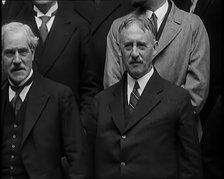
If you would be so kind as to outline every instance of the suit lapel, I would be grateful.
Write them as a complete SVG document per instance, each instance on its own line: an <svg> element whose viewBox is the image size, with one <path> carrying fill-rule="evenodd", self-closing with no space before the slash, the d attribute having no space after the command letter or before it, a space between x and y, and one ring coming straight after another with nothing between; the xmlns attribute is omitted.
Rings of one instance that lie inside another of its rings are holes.
<svg viewBox="0 0 224 179"><path fill-rule="evenodd" d="M47 102L49 97L47 94L45 94L41 81L42 80L40 76L37 73L36 75L33 84L31 87L27 97L28 97L26 113L25 114L24 128L23 132L23 136L21 145L22 147L24 143L34 126L37 121Z"/></svg>
<svg viewBox="0 0 224 179"><path fill-rule="evenodd" d="M125 119L124 114L124 91L126 78L126 74L124 74L121 81L120 81L115 85L117 85L115 89L112 94L112 100L110 104L109 104L111 111L112 116L112 120L113 120L116 126L120 132L122 134L124 131L124 123Z"/></svg>
<svg viewBox="0 0 224 179"><path fill-rule="evenodd" d="M41 74L45 75L53 65L64 49L70 39L72 34L74 31L76 26L73 24L71 18L73 17L68 16L64 10L58 10L58 12L55 17L54 22L49 33L45 43L45 49L43 52L41 63L41 68L40 70Z"/></svg>
<svg viewBox="0 0 224 179"><path fill-rule="evenodd" d="M90 0L82 1L84 0L80 0L78 1L73 1L74 9L78 14L91 24L94 18L96 7L94 4L95 3L91 0Z"/></svg>
<svg viewBox="0 0 224 179"><path fill-rule="evenodd" d="M92 29L93 34L98 27L104 20L108 18L108 16L121 6L121 5L120 1L116 0L101 0L99 4L96 9L96 13L94 17L94 20L91 27Z"/></svg>
<svg viewBox="0 0 224 179"><path fill-rule="evenodd" d="M176 7L172 1L172 5L170 13L168 16L167 21L164 28L160 38L158 44L157 52L154 58L162 52L164 48L165 48L170 44L180 31L181 29L181 21L180 17L181 15L176 13Z"/></svg>
<svg viewBox="0 0 224 179"><path fill-rule="evenodd" d="M3 127L3 125L4 115L3 117L4 113L6 104L6 102L8 95L8 81L5 81L5 82L2 87L1 94L1 127Z"/></svg>
<svg viewBox="0 0 224 179"><path fill-rule="evenodd" d="M125 130L125 132L126 132L147 115L160 103L161 99L161 93L163 90L163 86L159 76L155 69L154 68L154 72L152 76L149 80L139 100L135 110L134 111L130 119L128 119L128 124Z"/></svg>

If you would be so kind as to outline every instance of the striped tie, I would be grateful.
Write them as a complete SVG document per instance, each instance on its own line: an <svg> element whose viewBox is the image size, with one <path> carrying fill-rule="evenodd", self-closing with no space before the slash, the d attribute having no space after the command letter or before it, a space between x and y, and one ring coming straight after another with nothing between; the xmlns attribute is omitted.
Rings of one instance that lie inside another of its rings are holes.
<svg viewBox="0 0 224 179"><path fill-rule="evenodd" d="M158 30L157 29L157 17L155 13L152 14L150 19L153 25L153 33L155 36L155 38Z"/></svg>
<svg viewBox="0 0 224 179"><path fill-rule="evenodd" d="M139 87L140 88L138 83L136 80L132 93L131 91L130 99L129 108L132 113L136 107L137 103L139 99L140 95L138 91Z"/></svg>

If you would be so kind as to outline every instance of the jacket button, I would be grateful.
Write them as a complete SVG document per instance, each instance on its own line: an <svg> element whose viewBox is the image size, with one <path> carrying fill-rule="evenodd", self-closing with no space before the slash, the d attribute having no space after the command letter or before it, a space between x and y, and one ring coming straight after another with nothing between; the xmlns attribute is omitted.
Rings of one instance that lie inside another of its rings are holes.
<svg viewBox="0 0 224 179"><path fill-rule="evenodd" d="M122 135L122 139L126 139L126 135Z"/></svg>
<svg viewBox="0 0 224 179"><path fill-rule="evenodd" d="M127 164L125 162L121 162L121 166L123 167Z"/></svg>

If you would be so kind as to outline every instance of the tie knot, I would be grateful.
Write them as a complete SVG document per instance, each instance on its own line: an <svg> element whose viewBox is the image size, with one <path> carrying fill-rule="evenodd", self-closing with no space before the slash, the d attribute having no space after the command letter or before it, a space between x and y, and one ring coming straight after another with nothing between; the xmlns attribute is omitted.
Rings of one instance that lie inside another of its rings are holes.
<svg viewBox="0 0 224 179"><path fill-rule="evenodd" d="M153 12L151 16L151 19L157 20L157 17L155 13Z"/></svg>
<svg viewBox="0 0 224 179"><path fill-rule="evenodd" d="M41 19L43 23L47 23L50 19L52 17L48 16L41 16L40 19Z"/></svg>
<svg viewBox="0 0 224 179"><path fill-rule="evenodd" d="M17 94L15 95L21 94L19 93L23 90L24 86L17 86L11 85L11 89Z"/></svg>
<svg viewBox="0 0 224 179"><path fill-rule="evenodd" d="M140 87L137 81L136 81L134 85L134 86L133 90L137 91Z"/></svg>

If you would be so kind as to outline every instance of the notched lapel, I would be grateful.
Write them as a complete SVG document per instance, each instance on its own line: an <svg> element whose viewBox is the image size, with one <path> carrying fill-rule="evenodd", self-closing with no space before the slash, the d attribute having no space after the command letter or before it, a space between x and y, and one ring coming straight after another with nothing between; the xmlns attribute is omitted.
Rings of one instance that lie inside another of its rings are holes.
<svg viewBox="0 0 224 179"><path fill-rule="evenodd" d="M124 114L124 95L123 91L124 88L123 83L124 79L121 79L123 80L119 82L117 88L113 91L112 98L113 98L110 104L109 104L111 111L112 119L117 127L121 134L124 132L124 123L125 119Z"/></svg>
<svg viewBox="0 0 224 179"><path fill-rule="evenodd" d="M4 84L2 85L1 94L1 127L3 127L3 125L4 115L3 117L4 113L6 104L6 102L8 95L8 90L7 92L8 88L8 82L4 81Z"/></svg>
<svg viewBox="0 0 224 179"><path fill-rule="evenodd" d="M125 128L125 132L127 131L135 125L147 115L149 115L149 113L153 111L154 108L161 102L163 87L160 80L157 72L155 70L154 73L150 80L148 82L137 104L136 108L132 114L131 118L127 121L129 121L126 130Z"/></svg>
<svg viewBox="0 0 224 179"><path fill-rule="evenodd" d="M49 95L45 94L44 91L38 81L37 82L33 84L33 89L31 86L30 92L27 97L28 97L26 113L25 114L24 128L23 132L23 136L21 146L22 146L35 125L35 124L38 120L43 110L46 105L49 98Z"/></svg>
<svg viewBox="0 0 224 179"><path fill-rule="evenodd" d="M50 31L46 40L45 49L43 53L42 60L41 68L40 70L41 74L45 75L50 69L53 66L57 59L65 48L65 47L69 41L73 32L76 30L76 26L72 23L72 20L62 14L58 15L58 17L56 13L55 21L52 26L51 31Z"/></svg>
<svg viewBox="0 0 224 179"><path fill-rule="evenodd" d="M180 32L182 28L181 23L181 19L182 18L178 17L178 14L174 14L176 10L175 7L172 7L172 8L169 15L167 19L167 21L164 27L163 31L159 40L158 43L157 53L156 53L155 57L165 48L170 44L179 33ZM174 6L174 4L171 5Z"/></svg>
<svg viewBox="0 0 224 179"><path fill-rule="evenodd" d="M80 1L73 1L74 5L74 10L87 21L91 24L94 18L96 8L95 10L95 7L94 2L91 0L82 1L84 0L78 0Z"/></svg>
<svg viewBox="0 0 224 179"><path fill-rule="evenodd" d="M115 10L121 6L121 3L119 1L113 0L101 0L97 8L96 9L96 13L91 27L93 34L95 31L101 23L103 23L104 20L108 18L108 16L115 11L117 11Z"/></svg>

